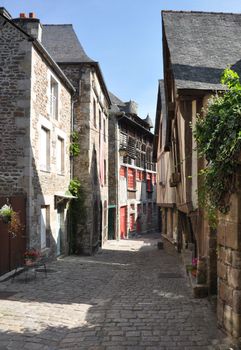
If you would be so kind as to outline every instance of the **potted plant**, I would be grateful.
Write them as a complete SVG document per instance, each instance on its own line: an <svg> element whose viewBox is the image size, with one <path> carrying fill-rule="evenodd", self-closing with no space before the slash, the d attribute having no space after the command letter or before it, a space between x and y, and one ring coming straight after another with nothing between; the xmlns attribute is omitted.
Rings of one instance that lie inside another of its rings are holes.
<svg viewBox="0 0 241 350"><path fill-rule="evenodd" d="M25 264L26 265L33 265L35 261L36 262L40 257L40 253L34 248L30 248L32 249L27 249L24 254Z"/></svg>
<svg viewBox="0 0 241 350"><path fill-rule="evenodd" d="M2 206L0 210L0 216L3 222L8 223L11 221L12 216L14 212L11 206L7 204L6 204Z"/></svg>

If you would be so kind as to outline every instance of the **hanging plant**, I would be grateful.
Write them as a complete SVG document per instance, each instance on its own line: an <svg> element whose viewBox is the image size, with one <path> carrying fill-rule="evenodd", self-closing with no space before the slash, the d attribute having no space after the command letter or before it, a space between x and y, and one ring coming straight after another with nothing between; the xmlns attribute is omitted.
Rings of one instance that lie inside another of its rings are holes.
<svg viewBox="0 0 241 350"><path fill-rule="evenodd" d="M11 220L12 216L14 212L11 206L12 205L6 204L4 205L0 208L0 216L3 222L5 223L9 223Z"/></svg>
<svg viewBox="0 0 241 350"><path fill-rule="evenodd" d="M210 99L207 108L204 110L202 115L198 115L196 125L193 132L197 143L197 148L200 156L205 157L207 163L200 173L202 185L199 191L199 204L207 209L215 223L216 217L216 211L218 210L223 213L227 213L229 209L229 203L231 194L236 191L235 184L235 175L240 164L241 144L241 85L239 81L239 75L230 68L225 69L221 78L221 83L227 87L225 92L217 94Z"/></svg>
<svg viewBox="0 0 241 350"><path fill-rule="evenodd" d="M9 223L8 232L12 234L12 237L16 237L16 235L24 231L24 225L22 225L19 214L18 212L13 211L10 222Z"/></svg>

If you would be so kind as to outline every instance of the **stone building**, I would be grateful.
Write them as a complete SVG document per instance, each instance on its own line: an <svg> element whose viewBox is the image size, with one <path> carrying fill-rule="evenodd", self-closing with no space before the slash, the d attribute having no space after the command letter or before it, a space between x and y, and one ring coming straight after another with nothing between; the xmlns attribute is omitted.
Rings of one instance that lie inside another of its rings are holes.
<svg viewBox="0 0 241 350"><path fill-rule="evenodd" d="M68 251L66 217L66 194L70 180L70 160L68 154L70 142L72 110L71 101L74 88L63 72L41 44L42 27L39 20L31 13L29 19L22 13L19 18L13 20L10 15L4 8L0 8L0 152L0 191L1 207L8 199L14 210L18 210L25 225L25 234L17 235L16 239L8 235L6 224L0 223L0 240L1 258L0 273L4 273L20 263L26 246L33 247L45 254L59 255Z"/></svg>
<svg viewBox="0 0 241 350"><path fill-rule="evenodd" d="M203 107L207 105L209 97L225 88L220 83L220 78L223 71L230 64L240 75L241 67L240 52L241 14L218 13L162 11L164 81L159 83L156 119L154 155L157 160L158 178L158 206L161 208L164 240L176 245L186 255L191 247L190 257L197 257L200 262L197 273L197 283L205 288L208 293L218 293L218 323L230 334L239 338L241 334L241 310L240 259L241 255L240 238L240 214L239 210L240 194L236 193L232 196L230 213L221 217L216 231L209 226L204 210L198 206L197 192L200 187L198 172L205 165L204 160L197 157L196 146L190 124L195 125L196 113L204 113Z"/></svg>
<svg viewBox="0 0 241 350"><path fill-rule="evenodd" d="M139 235L157 229L156 192L156 166L152 159L153 147L153 134L149 131L152 127L152 123L149 116L144 120L139 117L137 113L137 104L133 101L123 102L114 95L110 93L112 105L109 122L109 223L108 227L109 235L109 239L124 239L129 238L134 235Z"/></svg>
<svg viewBox="0 0 241 350"><path fill-rule="evenodd" d="M73 177L79 179L85 192L85 208L88 214L84 224L78 224L76 253L92 254L107 238L108 210L108 112L110 105L110 99L99 64L88 57L80 43L73 29L72 25L43 25L43 44L62 70L70 80L76 90L73 109L74 113L74 130L78 132L79 138L80 154L73 159Z"/></svg>

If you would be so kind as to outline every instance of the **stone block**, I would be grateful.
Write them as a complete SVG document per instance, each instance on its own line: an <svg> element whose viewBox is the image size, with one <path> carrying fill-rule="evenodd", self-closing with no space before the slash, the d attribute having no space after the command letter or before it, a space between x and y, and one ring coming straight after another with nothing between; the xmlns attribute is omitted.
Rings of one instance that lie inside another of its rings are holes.
<svg viewBox="0 0 241 350"><path fill-rule="evenodd" d="M241 245L241 238L240 240L241 232L241 224L239 224L236 222L226 222L225 242L225 244L226 246L236 250L240 249Z"/></svg>
<svg viewBox="0 0 241 350"><path fill-rule="evenodd" d="M230 306L232 306L233 300L233 288L229 287L226 283L221 280L220 280L218 285L219 295L220 299L224 301L224 302Z"/></svg>
<svg viewBox="0 0 241 350"><path fill-rule="evenodd" d="M228 305L224 305L224 319L223 317L224 323L223 321L224 329L230 334L232 334L232 308Z"/></svg>
<svg viewBox="0 0 241 350"><path fill-rule="evenodd" d="M227 247L219 246L218 249L218 260L227 265L232 265L232 254L233 250L232 249Z"/></svg>
<svg viewBox="0 0 241 350"><path fill-rule="evenodd" d="M237 251L232 251L232 266L235 268L241 269L241 252Z"/></svg>
<svg viewBox="0 0 241 350"><path fill-rule="evenodd" d="M227 278L227 271L228 267L223 263L219 261L218 260L217 269L217 273L218 277L224 280L228 279Z"/></svg>
<svg viewBox="0 0 241 350"><path fill-rule="evenodd" d="M219 220L218 226L217 229L217 243L222 246L225 246L226 245L225 241L226 233L226 221L224 220Z"/></svg>
<svg viewBox="0 0 241 350"><path fill-rule="evenodd" d="M234 290L233 293L233 311L238 314L241 314L241 291L239 290Z"/></svg>
<svg viewBox="0 0 241 350"><path fill-rule="evenodd" d="M193 294L194 298L204 298L208 296L208 286L205 284L198 284L193 286Z"/></svg>
<svg viewBox="0 0 241 350"><path fill-rule="evenodd" d="M224 317L224 302L220 299L218 299L217 306L217 321L220 326L223 327Z"/></svg>
<svg viewBox="0 0 241 350"><path fill-rule="evenodd" d="M241 270L236 268L230 267L228 272L227 275L228 284L235 289L241 289Z"/></svg>
<svg viewBox="0 0 241 350"><path fill-rule="evenodd" d="M235 193L231 195L230 202L230 209L226 215L225 213L225 220L233 222L238 221L240 224L241 222L241 199L240 195L237 195L237 193Z"/></svg>
<svg viewBox="0 0 241 350"><path fill-rule="evenodd" d="M241 314L239 313L237 313L233 311L232 314L232 336L236 338L240 338L241 336Z"/></svg>

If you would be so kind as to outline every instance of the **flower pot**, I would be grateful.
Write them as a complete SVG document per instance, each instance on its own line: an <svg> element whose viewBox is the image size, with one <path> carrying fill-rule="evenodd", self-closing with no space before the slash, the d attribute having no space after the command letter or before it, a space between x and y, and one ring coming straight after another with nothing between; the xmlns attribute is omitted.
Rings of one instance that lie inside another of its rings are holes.
<svg viewBox="0 0 241 350"><path fill-rule="evenodd" d="M11 221L11 216L2 216L2 221L7 224Z"/></svg>
<svg viewBox="0 0 241 350"><path fill-rule="evenodd" d="M35 262L31 259L25 259L25 265L28 266L32 266L34 263Z"/></svg>

